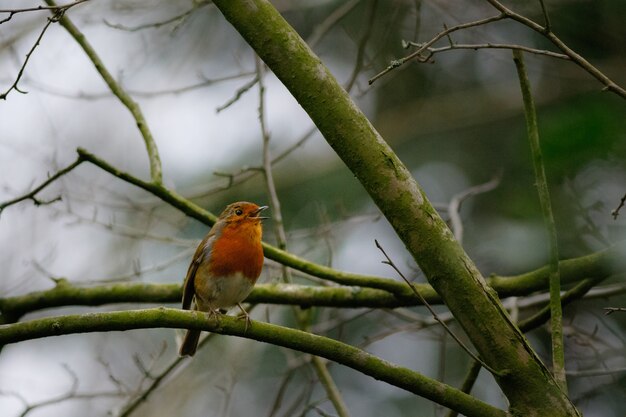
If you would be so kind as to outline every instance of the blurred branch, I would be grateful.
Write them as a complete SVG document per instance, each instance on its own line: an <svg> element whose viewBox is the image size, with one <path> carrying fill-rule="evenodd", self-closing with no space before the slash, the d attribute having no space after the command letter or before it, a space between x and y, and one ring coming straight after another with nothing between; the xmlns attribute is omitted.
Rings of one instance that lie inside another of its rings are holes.
<svg viewBox="0 0 626 417"><path fill-rule="evenodd" d="M151 179L154 184L162 184L162 168L157 146L140 107L121 86L113 77L85 36L72 22L67 16L62 16L58 21L69 33L82 48L112 92L131 113L144 140L150 163ZM53 0L45 0L49 6L56 6Z"/></svg>
<svg viewBox="0 0 626 417"><path fill-rule="evenodd" d="M222 172L214 172L214 175L224 177L228 179L228 184L221 186L217 186L205 191L192 193L188 198L192 199L206 197L214 193L228 189L234 186L245 182L262 173L262 168L258 166L254 166L250 167L244 167L237 171L232 173ZM317 128L313 126L297 141L272 159L272 165L278 163L299 148L317 132Z"/></svg>
<svg viewBox="0 0 626 417"><path fill-rule="evenodd" d="M130 32L134 32L146 29L154 29L171 24L177 22L181 22L197 10L207 5L212 4L207 0L199 0L197 1L193 1L193 5L191 8L180 14L170 18L163 21L148 23L132 27L127 26L120 24L115 24L103 19L104 23L108 26L112 28Z"/></svg>
<svg viewBox="0 0 626 417"><path fill-rule="evenodd" d="M560 299L560 303L563 307L578 299L583 298L591 289L605 278L597 278L593 279L586 279L564 293L563 295L559 294ZM532 316L520 321L518 325L522 331L527 332L545 323L551 317L551 307L552 301L550 300L548 304Z"/></svg>
<svg viewBox="0 0 626 417"><path fill-rule="evenodd" d="M254 321L248 326L236 317L223 316L218 320L208 320L205 314L166 308L71 315L39 319L8 325L0 326L0 345L4 345L29 340L46 337L89 332L102 332L149 328L189 328L251 339L296 350L325 358L349 367L376 379L381 380L450 408L455 409L469 417L505 417L507 413L472 397L452 387L408 369L390 363L350 345L328 338L285 327Z"/></svg>
<svg viewBox="0 0 626 417"><path fill-rule="evenodd" d="M271 214L274 223L276 239L280 250L287 250L287 239L284 226L280 201L274 181L270 148L270 136L267 126L265 107L264 65L260 58L255 53L255 65L259 89L259 98L258 115L262 139L262 149L263 171L270 202ZM318 378L339 416L339 417L350 417L348 409L338 388L326 366L325 362L317 356L312 356L312 364ZM294 308L293 313L300 329L307 330L311 313ZM290 269L283 264L282 271L283 281L288 284L292 282L292 275Z"/></svg>
<svg viewBox="0 0 626 417"><path fill-rule="evenodd" d="M451 228L456 239L461 243L463 242L463 224L460 215L460 209L463 202L470 197L491 191L500 185L501 178L501 174L498 174L486 183L471 187L453 196L447 208L448 215L450 216Z"/></svg>
<svg viewBox="0 0 626 417"><path fill-rule="evenodd" d="M376 16L376 11L378 0L372 0L365 17L365 23L361 27L364 32L363 33L358 43L357 53L353 70L345 85L346 91L350 92L357 78L363 67L367 43L372 33Z"/></svg>
<svg viewBox="0 0 626 417"><path fill-rule="evenodd" d="M605 315L610 315L616 312L626 312L626 307L606 307L604 308L605 312Z"/></svg>
<svg viewBox="0 0 626 417"><path fill-rule="evenodd" d="M331 30L337 23L351 12L358 4L362 0L350 0L341 4L318 25L313 30L307 41L307 43L311 49L314 49L327 32Z"/></svg>
<svg viewBox="0 0 626 417"><path fill-rule="evenodd" d="M237 90L234 96L225 103L216 108L216 113L220 113L222 111L226 109L235 103L248 91L259 81L258 74L256 76Z"/></svg>
<svg viewBox="0 0 626 417"><path fill-rule="evenodd" d="M616 209L614 209L611 213L615 221L619 215L620 210L624 207L626 200L626 194L624 194L624 195L620 200L619 204Z"/></svg>
<svg viewBox="0 0 626 417"><path fill-rule="evenodd" d="M107 391L88 393L82 393L78 391L79 385L79 380L76 374L66 365L62 365L71 378L71 385L67 392L58 396L37 402L33 403L29 403L21 394L13 392L0 391L0 395L11 396L18 399L24 407L24 408L18 417L25 417L32 412L48 406L53 405L72 400L86 400L107 397L119 397L124 395L122 391Z"/></svg>
<svg viewBox="0 0 626 417"><path fill-rule="evenodd" d="M549 190L539 138L536 112L530 84L523 59L523 51L514 50L513 55L518 75L524 106L528 137L530 146L538 195L545 226L548 234L550 253L550 266L549 281L552 349L553 372L556 379L564 392L568 392L566 379L563 338L562 310L560 295L561 288L560 279L557 232L552 209Z"/></svg>
<svg viewBox="0 0 626 417"><path fill-rule="evenodd" d="M162 371L157 375L151 377L152 381L148 386L137 395L130 399L122 408L117 417L128 417L132 415L142 403L144 403L155 390L160 387L164 380L175 370L189 358L187 357L176 356L176 358ZM198 345L199 350L207 344L215 337L216 333L210 333L200 341Z"/></svg>
<svg viewBox="0 0 626 417"><path fill-rule="evenodd" d="M473 387L477 379L479 374L482 367L480 363L475 360L471 362L470 368L464 380L460 389L463 392L470 394ZM459 413L455 410L450 410L446 415L446 417L457 417Z"/></svg>
<svg viewBox="0 0 626 417"><path fill-rule="evenodd" d="M621 373L626 373L626 367L622 367L620 368L601 369L583 370L571 371L567 371L567 375L571 377L585 377L602 376L613 375Z"/></svg>
<svg viewBox="0 0 626 417"><path fill-rule="evenodd" d="M37 194L59 178L70 172L84 161L80 157L76 161L51 176L45 181L31 191L25 194L10 200L0 203L0 215L4 209L25 200L32 200L35 205L38 206L44 204L49 204L56 201L60 201L61 197L56 198L50 201L42 201L36 197Z"/></svg>

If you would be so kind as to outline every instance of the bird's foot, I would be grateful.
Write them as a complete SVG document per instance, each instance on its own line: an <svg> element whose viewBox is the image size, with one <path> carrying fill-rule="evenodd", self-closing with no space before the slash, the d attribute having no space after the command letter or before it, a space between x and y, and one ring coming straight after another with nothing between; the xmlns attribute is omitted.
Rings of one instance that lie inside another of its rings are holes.
<svg viewBox="0 0 626 417"><path fill-rule="evenodd" d="M251 323L251 319L248 313L247 312L240 303L236 303L242 312L242 314L237 317L240 320L244 319L245 321L244 333L246 333L248 328L249 327Z"/></svg>

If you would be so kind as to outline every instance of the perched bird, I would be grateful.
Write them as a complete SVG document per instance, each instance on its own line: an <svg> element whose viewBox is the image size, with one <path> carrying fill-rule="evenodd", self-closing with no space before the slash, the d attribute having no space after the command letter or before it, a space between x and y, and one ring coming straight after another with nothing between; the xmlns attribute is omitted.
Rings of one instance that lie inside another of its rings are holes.
<svg viewBox="0 0 626 417"><path fill-rule="evenodd" d="M241 309L248 325L250 318L240 303L249 295L261 272L264 258L261 242L263 217L259 214L268 207L246 202L236 202L227 206L209 232L197 248L187 273L183 289L182 309L193 309L203 311L214 317L220 314L220 309L227 309L236 305ZM191 356L195 354L200 334L200 330L188 330L179 351L180 356Z"/></svg>

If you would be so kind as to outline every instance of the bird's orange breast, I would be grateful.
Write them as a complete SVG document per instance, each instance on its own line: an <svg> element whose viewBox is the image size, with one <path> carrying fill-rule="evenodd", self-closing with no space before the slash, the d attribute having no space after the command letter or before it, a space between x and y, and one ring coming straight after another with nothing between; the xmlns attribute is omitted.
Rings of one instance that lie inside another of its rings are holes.
<svg viewBox="0 0 626 417"><path fill-rule="evenodd" d="M245 277L253 282L257 280L261 272L263 264L263 252L261 244L261 225L257 222L245 222L238 224L229 224L222 229L220 236L216 239L211 251L209 265L209 271L211 275L218 277L224 277L233 275L237 273L242 273Z"/></svg>

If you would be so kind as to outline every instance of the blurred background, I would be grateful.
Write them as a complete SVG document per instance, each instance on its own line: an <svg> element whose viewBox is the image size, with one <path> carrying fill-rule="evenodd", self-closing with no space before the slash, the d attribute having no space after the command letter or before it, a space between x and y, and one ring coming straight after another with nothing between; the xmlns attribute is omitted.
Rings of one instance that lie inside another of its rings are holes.
<svg viewBox="0 0 626 417"><path fill-rule="evenodd" d="M529 271L547 263L548 245L537 198L517 77L510 50L450 50L437 54L427 63L410 62L369 85L367 80L413 49L403 49L403 41L426 42L445 27L498 14L484 1L407 0L285 1L273 2L344 86L408 167L447 220L450 200L475 186L494 180L492 190L466 198L461 209L464 246L484 274L512 275ZM263 143L259 118L259 92L254 53L214 7L206 1L102 0L86 2L67 11L115 77L141 106L161 153L165 185L216 214L234 200L270 204L263 171ZM0 356L0 416L119 416L310 416L335 414L305 355L246 340L217 336L192 359L169 371L176 358L177 331L156 329L47 338L4 347ZM29 201L5 209L0 217L1 298L52 288L57 277L84 286L116 282L181 283L196 245L208 229L154 197L86 163L60 179L39 196L43 200L63 199L37 207ZM18 86L0 105L0 202L18 197L76 159L76 147L82 147L120 168L148 181L149 167L144 144L127 109L110 92L83 51L60 25L52 24L31 56ZM626 211L614 220L611 214L626 191L626 102L569 61L525 54L538 111L540 133L563 259L595 252L625 238ZM364 190L316 130L311 121L278 80L268 71L263 79L265 108L274 176L290 252L337 269L396 278L373 243L377 238L399 267L413 280L424 281L422 274ZM604 316L602 307L626 305L622 275L602 282L603 296L590 297L565 308L566 357L571 397L586 416L621 417L626 413L625 315ZM313 330L361 347L392 362L459 387L469 366L469 358L434 325L416 331L415 322L429 317L421 307L395 311L316 309ZM621 86L626 86L626 2L615 0L561 0L547 2L554 33ZM442 416L447 411L416 396L331 363L330 369L353 416ZM50 16L44 11L17 14L0 25L0 91L10 87ZM510 43L555 50L547 41L516 22L504 21L453 33L454 43ZM482 372L472 394L497 406L506 407L505 399L491 377ZM292 307L259 305L252 317L294 326ZM527 335L544 360L550 362L549 333L545 326ZM76 312L140 307L110 305L96 309L70 307L30 314L24 319ZM543 20L538 1L510 6L541 24ZM281 282L282 270L268 261L260 282ZM142 405L128 411L159 374L166 377ZM2 9L34 7L42 3L4 0ZM276 244L276 223L266 223L265 240ZM312 284L306 277L295 276L297 282ZM537 310L521 309L522 317Z"/></svg>

